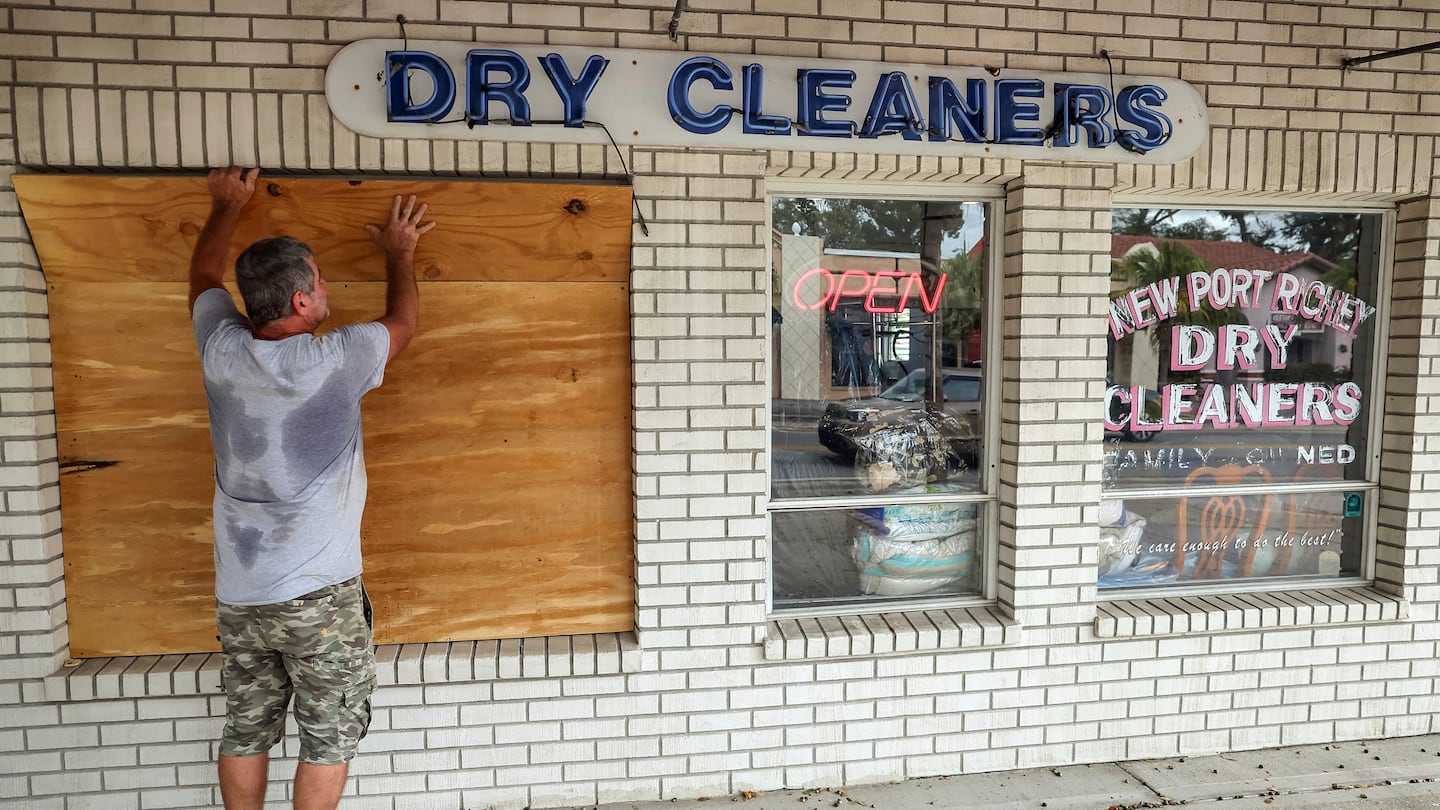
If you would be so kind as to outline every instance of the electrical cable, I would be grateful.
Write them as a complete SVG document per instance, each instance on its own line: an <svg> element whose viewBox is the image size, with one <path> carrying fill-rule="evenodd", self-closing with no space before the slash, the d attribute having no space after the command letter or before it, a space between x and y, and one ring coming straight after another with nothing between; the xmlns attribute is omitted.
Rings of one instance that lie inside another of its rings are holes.
<svg viewBox="0 0 1440 810"><path fill-rule="evenodd" d="M1118 107L1113 101L1116 97L1113 62L1107 49L1102 49L1098 54L1107 61L1109 77L1109 87L1113 105L1111 111L1117 141L1123 149L1141 155L1147 154L1151 150L1134 144L1120 136L1122 132L1119 124ZM1175 130L1167 117L1160 116L1165 123L1165 137L1161 142L1169 141Z"/></svg>
<svg viewBox="0 0 1440 810"><path fill-rule="evenodd" d="M627 183L633 187L634 178L629 169L621 149L608 128L603 122L584 120L581 126L601 129L605 134L615 152L622 168L622 174ZM648 224L639 207L638 202L632 192L632 204L643 235L649 236ZM530 125L563 125L567 122L562 120L531 120ZM452 119L435 123L456 123L463 120L473 129L474 124L467 119ZM491 123L500 124L514 124L513 119L492 119Z"/></svg>

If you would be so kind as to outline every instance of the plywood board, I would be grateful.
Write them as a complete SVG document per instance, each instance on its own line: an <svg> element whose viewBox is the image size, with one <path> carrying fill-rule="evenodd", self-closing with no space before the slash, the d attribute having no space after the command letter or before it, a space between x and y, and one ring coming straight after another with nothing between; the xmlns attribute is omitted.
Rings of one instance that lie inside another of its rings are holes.
<svg viewBox="0 0 1440 810"><path fill-rule="evenodd" d="M363 403L370 494L363 531L367 583L377 606L377 642L396 643L606 632L631 628L634 610L627 284L602 280L559 283L472 281L421 282L421 331ZM52 271L58 261L42 252L49 285L71 649L77 657L215 650L210 506L213 484L207 412L186 306L186 283L166 280L99 281ZM378 281L330 282L331 325L373 318L383 310L384 285Z"/></svg>
<svg viewBox="0 0 1440 810"><path fill-rule="evenodd" d="M430 216L440 225L420 242L416 255L417 278L429 281L628 281L632 190L622 186L570 184L344 180L262 176L231 246L230 260L256 239L285 234L309 243L328 281L384 280L384 258L372 247L364 223L384 223L395 194L415 194L430 205ZM204 177L103 177L80 175L15 175L14 182L37 252L43 257L48 280L123 283L138 281L186 281L190 254L210 208Z"/></svg>

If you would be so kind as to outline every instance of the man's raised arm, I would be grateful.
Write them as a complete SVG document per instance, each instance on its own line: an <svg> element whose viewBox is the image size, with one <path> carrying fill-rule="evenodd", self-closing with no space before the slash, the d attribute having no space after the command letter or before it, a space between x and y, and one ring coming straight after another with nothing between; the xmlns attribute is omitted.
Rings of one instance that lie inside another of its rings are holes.
<svg viewBox="0 0 1440 810"><path fill-rule="evenodd" d="M234 234L241 211L253 194L258 168L244 170L233 166L222 169L213 169L208 175L208 185L212 200L211 210L193 251L189 274L190 283L189 304L192 314L196 299L206 290L223 287L224 268L230 242Z"/></svg>
<svg viewBox="0 0 1440 810"><path fill-rule="evenodd" d="M429 231L436 223L432 222L420 224L429 205L421 203L416 210L416 196L410 195L407 201L397 194L393 204L390 219L383 227L371 224L365 225L376 244L384 251L386 257L387 289L385 314L377 321L386 327L390 335L388 362L407 346L415 332L418 320L418 295L413 262L414 250L420 236Z"/></svg>

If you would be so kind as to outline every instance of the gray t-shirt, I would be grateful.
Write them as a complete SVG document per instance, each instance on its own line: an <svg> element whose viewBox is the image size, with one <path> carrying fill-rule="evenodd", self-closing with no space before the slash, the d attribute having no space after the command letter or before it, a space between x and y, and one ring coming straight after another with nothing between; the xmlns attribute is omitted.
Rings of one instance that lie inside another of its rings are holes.
<svg viewBox="0 0 1440 810"><path fill-rule="evenodd" d="M300 335L278 340L258 340L226 291L212 288L195 300L193 323L202 363L216 464L214 510L216 594L221 603L259 606L289 600L361 574L360 529L367 488L361 435L360 398L381 383L389 347L388 329L376 322L343 326L321 337Z"/></svg>

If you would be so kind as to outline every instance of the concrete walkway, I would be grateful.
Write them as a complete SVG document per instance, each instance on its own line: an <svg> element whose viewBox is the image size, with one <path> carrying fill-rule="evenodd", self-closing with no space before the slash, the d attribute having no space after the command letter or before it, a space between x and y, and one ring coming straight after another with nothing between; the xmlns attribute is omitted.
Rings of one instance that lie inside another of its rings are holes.
<svg viewBox="0 0 1440 810"><path fill-rule="evenodd" d="M1214 810L1432 810L1440 805L1440 738L1440 734L1374 741L1287 747L1229 754L1036 769L987 774L919 779L885 785L776 791L750 797L728 796L697 800L604 804L594 810L717 810L734 805L736 810L794 810L827 808L893 810L1120 810L1180 806L1216 806Z"/></svg>

